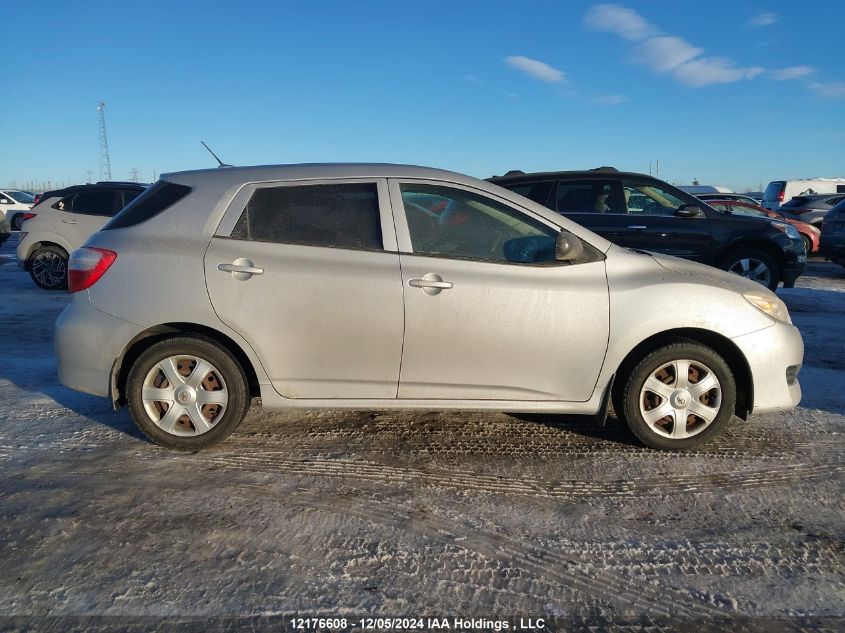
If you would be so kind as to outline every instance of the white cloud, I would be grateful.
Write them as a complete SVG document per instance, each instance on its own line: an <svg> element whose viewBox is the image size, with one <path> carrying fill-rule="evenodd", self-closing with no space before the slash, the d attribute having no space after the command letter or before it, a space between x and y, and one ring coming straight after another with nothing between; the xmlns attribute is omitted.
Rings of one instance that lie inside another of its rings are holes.
<svg viewBox="0 0 845 633"><path fill-rule="evenodd" d="M505 63L538 80L551 83L562 83L566 81L566 74L562 71L555 68L543 62L522 56L509 56L504 58Z"/></svg>
<svg viewBox="0 0 845 633"><path fill-rule="evenodd" d="M818 82L816 83L812 83L809 87L820 96L827 98L845 98L845 82L828 82L824 83Z"/></svg>
<svg viewBox="0 0 845 633"><path fill-rule="evenodd" d="M701 87L716 84L733 82L750 79L763 73L766 69L756 66L744 68L731 59L717 56L704 56L704 49L696 47L680 37L663 33L634 10L615 4L601 4L592 6L585 15L584 22L589 29L609 32L633 42L638 42L632 52L630 60L657 73L670 73L677 82L690 87ZM806 67L795 67L781 70L790 73L802 73ZM767 19L778 20L777 15L766 13Z"/></svg>
<svg viewBox="0 0 845 633"><path fill-rule="evenodd" d="M591 30L610 32L632 41L641 41L658 34L658 29L647 21L638 12L616 4L599 4L590 8L585 15L584 22Z"/></svg>
<svg viewBox="0 0 845 633"><path fill-rule="evenodd" d="M465 74L464 78L467 82L475 84L482 84L486 82L482 79L474 75L470 74Z"/></svg>
<svg viewBox="0 0 845 633"><path fill-rule="evenodd" d="M814 73L816 69L814 67L805 65L801 66L795 66L778 69L772 71L771 74L774 79L778 81L791 80L800 78Z"/></svg>
<svg viewBox="0 0 845 633"><path fill-rule="evenodd" d="M701 87L716 84L731 83L745 79L750 79L764 72L765 68L757 67L739 67L733 60L715 57L698 57L682 64L673 69L672 74L678 82L691 87Z"/></svg>
<svg viewBox="0 0 845 633"><path fill-rule="evenodd" d="M780 20L780 17L775 13L768 11L762 11L751 18L748 23L749 25L757 27L764 27L773 25Z"/></svg>
<svg viewBox="0 0 845 633"><path fill-rule="evenodd" d="M597 97L592 100L592 103L597 105L604 106L609 106L618 105L630 101L629 97L622 95L615 94L611 95L606 95Z"/></svg>
<svg viewBox="0 0 845 633"><path fill-rule="evenodd" d="M672 69L700 55L704 50L692 46L681 38L672 36L653 37L638 45L634 51L633 61L647 67L656 72L664 72Z"/></svg>

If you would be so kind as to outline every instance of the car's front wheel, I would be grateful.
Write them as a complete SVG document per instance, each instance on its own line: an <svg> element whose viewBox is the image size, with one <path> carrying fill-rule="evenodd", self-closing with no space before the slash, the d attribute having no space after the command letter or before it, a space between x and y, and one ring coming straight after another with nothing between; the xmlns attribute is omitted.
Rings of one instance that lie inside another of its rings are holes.
<svg viewBox="0 0 845 633"><path fill-rule="evenodd" d="M242 367L229 351L206 338L182 335L157 342L141 354L131 367L127 380L127 398L131 414L137 426L154 443L170 448L182 450L198 450L220 442L234 430L246 415L250 402L248 383Z"/></svg>
<svg viewBox="0 0 845 633"><path fill-rule="evenodd" d="M762 251L754 249L740 249L727 254L720 261L720 268L757 282L773 291L777 289L779 281L779 270L775 261L771 256Z"/></svg>
<svg viewBox="0 0 845 633"><path fill-rule="evenodd" d="M29 263L30 276L37 285L43 289L50 290L60 290L67 287L67 272L68 254L58 246L46 245L41 247L30 256Z"/></svg>
<svg viewBox="0 0 845 633"><path fill-rule="evenodd" d="M735 409L736 397L736 383L730 368L721 356L708 347L693 341L681 341L664 346L645 356L632 370L625 381L618 402L622 416L638 439L648 446L663 449L688 449L703 444L719 433L731 419Z"/></svg>

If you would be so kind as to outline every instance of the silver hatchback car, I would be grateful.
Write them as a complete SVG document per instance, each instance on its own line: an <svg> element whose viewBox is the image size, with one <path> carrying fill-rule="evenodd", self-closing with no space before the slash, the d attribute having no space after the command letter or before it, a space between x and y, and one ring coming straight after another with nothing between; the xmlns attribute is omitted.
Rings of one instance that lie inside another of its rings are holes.
<svg viewBox="0 0 845 633"><path fill-rule="evenodd" d="M643 443L663 450L693 447L715 436L734 416L794 409L801 395L798 379L804 344L783 303L768 290L741 277L679 259L622 248L525 198L482 180L436 169L381 164L329 164L228 168L167 174L117 215L69 259L69 289L75 296L54 325L61 383L127 405L137 425L154 443L193 451L221 441L244 419L252 397L260 395L263 407L452 409L588 414L603 424L610 404Z"/></svg>

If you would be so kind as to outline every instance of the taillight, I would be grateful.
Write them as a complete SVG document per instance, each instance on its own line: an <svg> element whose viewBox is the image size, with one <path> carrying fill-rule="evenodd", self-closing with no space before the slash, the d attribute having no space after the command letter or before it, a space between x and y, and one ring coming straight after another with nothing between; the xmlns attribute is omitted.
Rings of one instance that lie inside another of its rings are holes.
<svg viewBox="0 0 845 633"><path fill-rule="evenodd" d="M777 200L780 206L781 205L782 205L784 201L785 193L785 187L784 187L779 190Z"/></svg>
<svg viewBox="0 0 845 633"><path fill-rule="evenodd" d="M93 247L82 247L71 254L68 265L68 293L74 293L89 288L101 278L117 258L117 253L110 250Z"/></svg>
<svg viewBox="0 0 845 633"><path fill-rule="evenodd" d="M25 213L22 217L22 221L24 221L32 219L38 215L39 214L33 213Z"/></svg>

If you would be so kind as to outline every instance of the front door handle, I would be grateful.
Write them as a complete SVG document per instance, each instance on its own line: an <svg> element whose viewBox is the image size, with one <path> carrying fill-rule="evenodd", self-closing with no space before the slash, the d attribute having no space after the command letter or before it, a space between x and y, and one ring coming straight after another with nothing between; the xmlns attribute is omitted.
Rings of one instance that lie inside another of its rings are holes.
<svg viewBox="0 0 845 633"><path fill-rule="evenodd" d="M429 273L420 278L411 279L407 282L411 287L422 288L425 293L429 295L434 295L438 294L443 290L453 288L453 283L446 281L444 281L440 275L433 273Z"/></svg>
<svg viewBox="0 0 845 633"><path fill-rule="evenodd" d="M78 224L79 222L75 220L62 220L63 223L70 224Z"/></svg>
<svg viewBox="0 0 845 633"><path fill-rule="evenodd" d="M639 231L646 230L648 227L644 225L629 225L627 228L631 230L637 230Z"/></svg>
<svg viewBox="0 0 845 633"><path fill-rule="evenodd" d="M239 258L230 264L226 263L220 263L216 266L219 271L231 273L234 279L243 281L249 279L254 275L259 275L263 273L264 269L260 267L256 267L251 260L244 258Z"/></svg>

